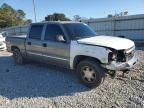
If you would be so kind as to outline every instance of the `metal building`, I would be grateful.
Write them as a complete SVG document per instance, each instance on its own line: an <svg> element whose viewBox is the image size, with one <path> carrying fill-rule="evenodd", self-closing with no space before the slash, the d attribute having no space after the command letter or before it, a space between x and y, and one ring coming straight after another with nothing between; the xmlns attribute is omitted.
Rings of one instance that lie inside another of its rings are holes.
<svg viewBox="0 0 144 108"><path fill-rule="evenodd" d="M2 31L6 31L7 36L20 35L27 34L27 33L29 26L30 25L20 25L22 26L18 26L6 28L1 30Z"/></svg>
<svg viewBox="0 0 144 108"><path fill-rule="evenodd" d="M94 29L98 34L105 35L120 36L131 39L138 42L139 41L144 41L144 14L139 14L141 15L133 15L117 17L107 18L105 18L93 19L82 21L86 23Z"/></svg>
<svg viewBox="0 0 144 108"><path fill-rule="evenodd" d="M131 39L137 42L143 42L144 44L144 14L139 14L141 15L133 15L117 17L107 18L103 18L93 19L85 20L82 22L86 23L94 29L98 34L102 35L119 36L120 36ZM8 35L13 36L11 35L15 35L26 34L29 27L29 25L23 25L21 26L12 27L8 28L5 28L4 31L6 31Z"/></svg>

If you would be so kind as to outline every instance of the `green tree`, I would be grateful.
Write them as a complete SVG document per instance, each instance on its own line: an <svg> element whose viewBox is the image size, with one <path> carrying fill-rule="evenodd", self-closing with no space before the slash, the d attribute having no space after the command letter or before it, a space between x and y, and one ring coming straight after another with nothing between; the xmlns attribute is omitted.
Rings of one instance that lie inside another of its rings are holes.
<svg viewBox="0 0 144 108"><path fill-rule="evenodd" d="M19 9L18 11L17 9L17 16L16 17L20 19L21 19L25 18L25 14L26 15L23 10Z"/></svg>
<svg viewBox="0 0 144 108"><path fill-rule="evenodd" d="M15 11L11 6L5 3L1 6L1 8L4 13L4 14L9 15L13 15L11 14L15 12Z"/></svg>
<svg viewBox="0 0 144 108"><path fill-rule="evenodd" d="M13 26L21 25L26 24L28 24L32 22L32 20L28 19L25 18L25 14L26 15L24 11L20 9L16 10L9 5L5 3L0 7L0 28L8 27Z"/></svg>
<svg viewBox="0 0 144 108"><path fill-rule="evenodd" d="M24 24L28 24L32 23L32 20L31 19L27 19L24 23Z"/></svg>
<svg viewBox="0 0 144 108"><path fill-rule="evenodd" d="M70 19L66 17L66 15L62 13L54 13L54 14L46 16L45 19L47 21L70 21Z"/></svg>

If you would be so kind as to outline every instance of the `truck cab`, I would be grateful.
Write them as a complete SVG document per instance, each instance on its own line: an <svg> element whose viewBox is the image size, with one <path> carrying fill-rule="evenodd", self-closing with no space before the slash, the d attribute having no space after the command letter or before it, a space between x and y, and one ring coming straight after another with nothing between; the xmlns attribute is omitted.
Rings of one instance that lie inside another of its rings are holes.
<svg viewBox="0 0 144 108"><path fill-rule="evenodd" d="M30 31L27 36L25 44L26 48L26 56L35 60L39 60L44 62L53 63L51 64L61 65L67 67L69 67L70 57L70 40L64 30L61 26L60 24L56 23L41 23L37 24L32 24L30 27ZM62 38L64 39L61 39Z"/></svg>

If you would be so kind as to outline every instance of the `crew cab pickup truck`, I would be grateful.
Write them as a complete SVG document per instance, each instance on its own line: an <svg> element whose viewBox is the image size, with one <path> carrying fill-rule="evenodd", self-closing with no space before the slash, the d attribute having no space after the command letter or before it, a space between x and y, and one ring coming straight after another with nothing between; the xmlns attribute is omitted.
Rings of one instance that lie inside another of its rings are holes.
<svg viewBox="0 0 144 108"><path fill-rule="evenodd" d="M64 67L69 68L75 71L78 76L78 77L86 86L91 87L96 87L100 85L100 84L103 80L105 76L105 70L112 71L125 71L131 69L137 61L134 51L135 49L135 45L133 41L127 39L109 36L105 36L96 34L96 32L92 30L89 26L83 23L79 22L69 22L55 21L52 21L48 22L34 23L30 25L27 35L20 36L6 37L6 43L7 49L8 51L13 53L13 56L16 63L21 64L27 59L41 62L60 66Z"/></svg>

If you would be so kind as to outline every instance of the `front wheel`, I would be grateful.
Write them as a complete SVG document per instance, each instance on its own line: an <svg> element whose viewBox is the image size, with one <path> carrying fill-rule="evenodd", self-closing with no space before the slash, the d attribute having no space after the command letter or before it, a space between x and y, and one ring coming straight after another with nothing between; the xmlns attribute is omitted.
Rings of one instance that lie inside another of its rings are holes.
<svg viewBox="0 0 144 108"><path fill-rule="evenodd" d="M88 59L85 60L80 62L77 67L77 74L80 80L80 82L81 80L83 84L90 88L98 87L104 79L105 75L105 73L103 69L102 68L99 63L94 60Z"/></svg>
<svg viewBox="0 0 144 108"><path fill-rule="evenodd" d="M16 64L21 64L19 65L23 64L24 61L20 51L19 49L15 49L14 48L13 53L14 60Z"/></svg>

